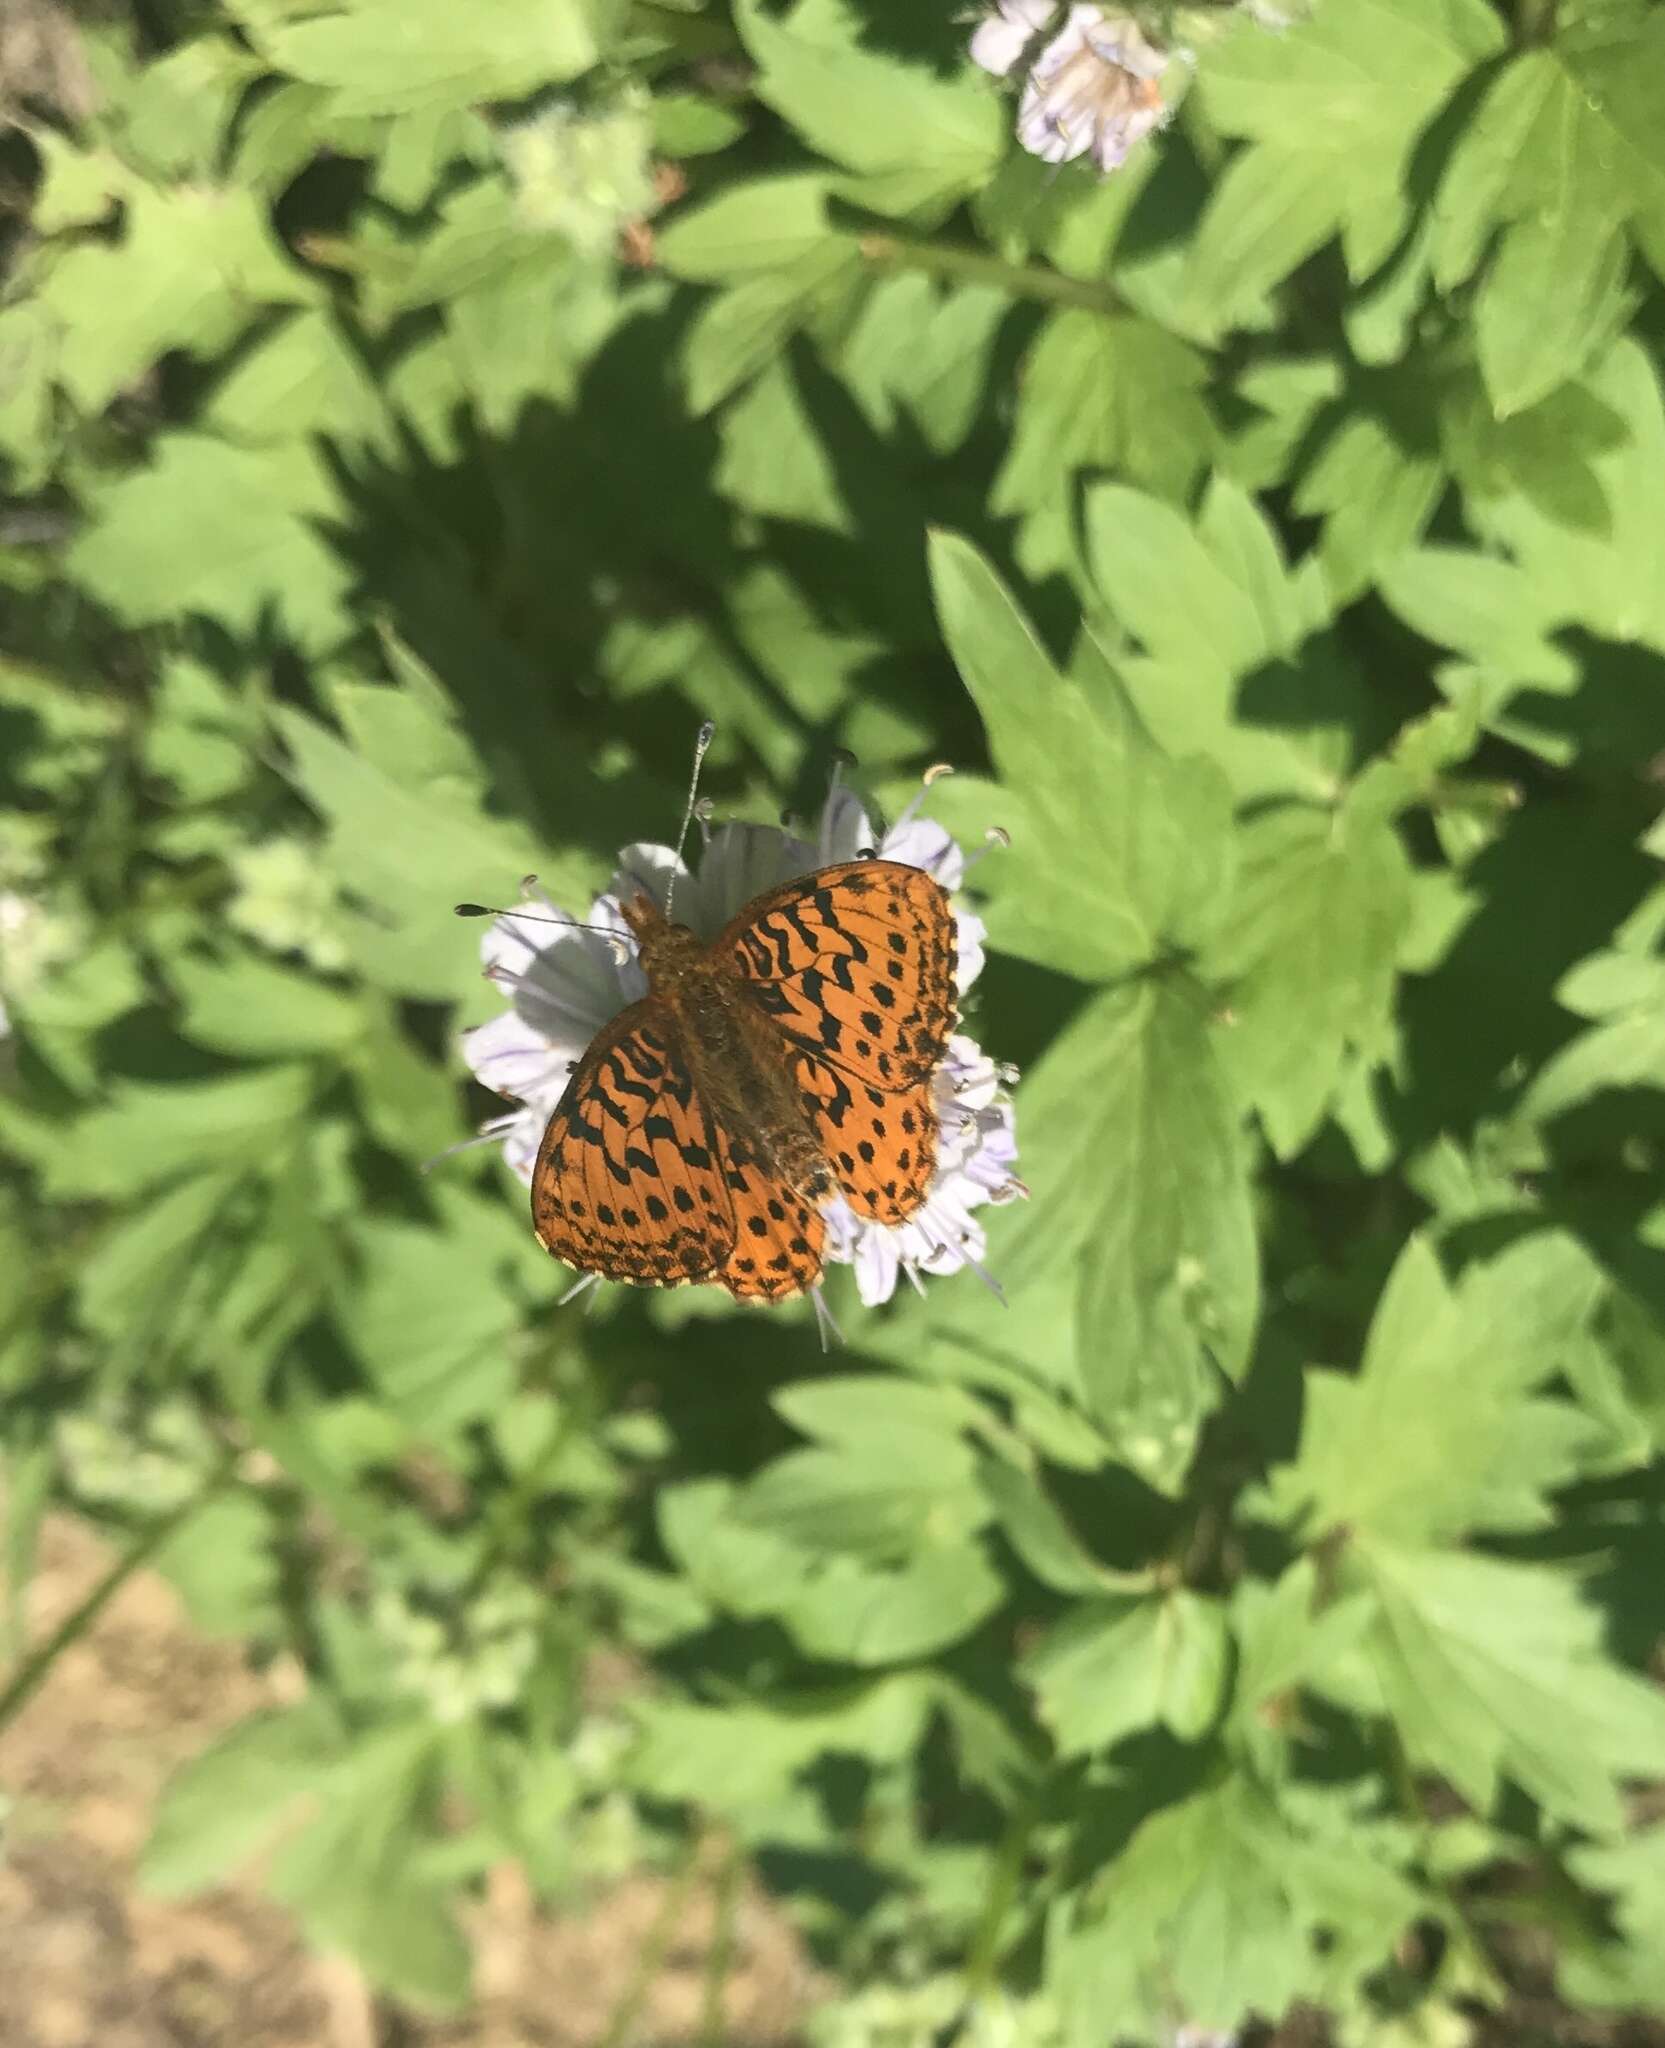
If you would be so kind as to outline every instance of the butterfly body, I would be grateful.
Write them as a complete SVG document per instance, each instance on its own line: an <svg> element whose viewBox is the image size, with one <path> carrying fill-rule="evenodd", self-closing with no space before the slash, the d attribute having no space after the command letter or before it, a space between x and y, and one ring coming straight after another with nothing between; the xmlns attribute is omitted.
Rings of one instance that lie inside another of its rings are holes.
<svg viewBox="0 0 1665 2048"><path fill-rule="evenodd" d="M840 1193L858 1216L899 1224L924 1205L936 1157L937 1123L931 1084L957 1016L955 919L945 891L922 870L875 858L840 864L781 885L754 900L708 946L643 895L624 907L649 990L599 1035L579 1064L547 1127L533 1173L533 1223L544 1246L576 1269L642 1285L714 1280L740 1298L781 1299L816 1285L822 1268L825 1226L818 1204Z"/></svg>
<svg viewBox="0 0 1665 2048"><path fill-rule="evenodd" d="M753 999L749 986L686 926L673 925L652 899L642 896L621 909L626 923L638 941L640 965L648 981L651 998L663 1004L676 1023L695 1091L725 1135L741 1143L767 1175L802 1194L818 1200L832 1190L833 1178L787 1061L782 1059L779 1035Z"/></svg>

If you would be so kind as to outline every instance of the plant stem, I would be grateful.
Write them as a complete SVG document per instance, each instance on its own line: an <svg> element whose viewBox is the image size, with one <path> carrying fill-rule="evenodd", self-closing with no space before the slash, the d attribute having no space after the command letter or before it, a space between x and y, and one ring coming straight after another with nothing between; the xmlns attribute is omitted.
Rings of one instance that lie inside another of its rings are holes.
<svg viewBox="0 0 1665 2048"><path fill-rule="evenodd" d="M987 1994L994 1984L1002 1947L1002 1935L1017 1893L1036 1819L1036 1808L1027 1802L1012 1816L998 1849L983 1911L971 1945L966 1974L968 1994L973 2000Z"/></svg>
<svg viewBox="0 0 1665 2048"><path fill-rule="evenodd" d="M724 2048L724 1992L733 1955L735 1928L743 1875L743 1863L738 1845L731 1844L718 1881L715 1919L703 1985L702 2008L698 2039L701 2048Z"/></svg>
<svg viewBox="0 0 1665 2048"><path fill-rule="evenodd" d="M1431 1822L1420 1791L1413 1766L1398 1727L1389 1721L1384 1731L1389 1781L1408 1821L1425 1841L1433 1832ZM1494 1987L1493 1993L1501 2004L1505 1994L1479 1927L1456 1881L1441 1881L1435 1887L1448 1906L1454 1923L1453 1932L1467 1952L1466 1960L1479 1978Z"/></svg>
<svg viewBox="0 0 1665 2048"><path fill-rule="evenodd" d="M1052 270L1011 264L994 255L976 250L914 241L888 234L865 234L856 238L856 247L864 263L875 270L912 270L961 282L986 284L1005 290L1013 296L1107 314L1126 312L1125 303L1109 285Z"/></svg>
<svg viewBox="0 0 1665 2048"><path fill-rule="evenodd" d="M1553 40L1556 27L1557 0L1517 0L1515 23L1515 40L1518 48L1531 48L1547 44Z"/></svg>
<svg viewBox="0 0 1665 2048"><path fill-rule="evenodd" d="M689 1841L680 1864L610 2016L597 2048L623 2048L661 1966L695 1878L703 1838L697 1833Z"/></svg>
<svg viewBox="0 0 1665 2048"><path fill-rule="evenodd" d="M59 1656L90 1629L103 1610L133 1574L147 1563L198 1511L221 1492L230 1478L238 1454L232 1451L220 1463L196 1495L165 1515L139 1536L74 1609L40 1645L21 1660L0 1695L0 1730L4 1729L39 1689Z"/></svg>

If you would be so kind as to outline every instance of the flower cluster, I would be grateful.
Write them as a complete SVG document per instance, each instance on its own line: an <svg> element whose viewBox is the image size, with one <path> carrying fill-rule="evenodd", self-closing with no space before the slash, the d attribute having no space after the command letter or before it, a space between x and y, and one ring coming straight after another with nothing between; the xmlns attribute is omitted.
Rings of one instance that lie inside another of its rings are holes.
<svg viewBox="0 0 1665 2048"><path fill-rule="evenodd" d="M658 206L651 161L652 125L650 104L644 96L627 96L610 108L585 115L563 105L550 108L500 134L500 146L514 186L518 213L527 226L563 234L580 255L597 256L610 249L623 225L651 214Z"/></svg>
<svg viewBox="0 0 1665 2048"><path fill-rule="evenodd" d="M543 1603L529 1586L502 1580L471 1600L409 1586L378 1588L370 1604L370 1622L392 1661L394 1687L423 1700L436 1722L451 1726L518 1701L536 1660Z"/></svg>
<svg viewBox="0 0 1665 2048"><path fill-rule="evenodd" d="M1090 4L1071 4L1060 28L1051 33L1058 0L999 0L971 37L971 56L981 67L1002 79L1025 67L1016 134L1024 149L1055 165L1090 154L1104 173L1119 168L1136 142L1166 121L1168 111L1160 84L1171 54L1150 38L1132 17Z"/></svg>
<svg viewBox="0 0 1665 2048"><path fill-rule="evenodd" d="M544 1128L576 1064L599 1031L647 990L620 905L640 889L664 904L673 875L675 918L709 940L755 896L789 879L869 853L922 868L953 893L963 885L967 857L946 829L920 815L920 799L883 835L877 833L858 797L835 779L812 837L786 829L729 822L709 832L697 871L684 867L668 846L638 843L622 850L613 883L590 907L587 928L551 933L539 915L562 914L544 897L527 917L505 913L488 928L481 947L486 972L510 997L509 1009L464 1036L464 1057L481 1083L520 1105L485 1126L482 1134L502 1142L507 1163L528 1184ZM1020 1196L1012 1106L1001 1072L968 1035L955 1034L935 1080L940 1150L927 1202L905 1224L892 1228L858 1216L839 1198L825 1202L828 1259L853 1265L861 1299L871 1305L889 1299L903 1274L914 1284L968 1266L980 1271L986 1242L977 1209ZM959 987L963 995L982 968L984 926L972 911L957 905Z"/></svg>

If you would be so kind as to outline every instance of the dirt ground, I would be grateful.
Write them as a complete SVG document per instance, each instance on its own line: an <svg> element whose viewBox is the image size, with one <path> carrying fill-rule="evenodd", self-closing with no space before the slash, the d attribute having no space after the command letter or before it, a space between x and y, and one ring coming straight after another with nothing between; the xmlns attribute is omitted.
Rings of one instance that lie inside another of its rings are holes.
<svg viewBox="0 0 1665 2048"><path fill-rule="evenodd" d="M495 1872L474 1922L477 2004L467 2019L433 2022L379 2006L350 1965L304 1952L284 1914L250 1889L228 1888L191 1902L158 1902L137 1892L132 1876L156 1795L168 1773L228 1725L277 1694L244 1668L233 1647L206 1643L189 1631L172 1590L155 1574L138 1574L58 1665L7 1735L0 1765L0 2014L0 2048L593 2048L601 2041L665 1894L653 1879L624 1882L578 1918L541 1917L512 1868ZM768 2048L791 2041L813 1985L789 1930L755 1898L738 1911L724 2010L724 2048ZM694 1893L673 1933L665 1964L629 2036L629 2048L670 2048L697 2038L714 1900ZM108 1558L86 1528L61 1519L49 1522L28 1603L28 1640L37 1641L89 1590Z"/></svg>

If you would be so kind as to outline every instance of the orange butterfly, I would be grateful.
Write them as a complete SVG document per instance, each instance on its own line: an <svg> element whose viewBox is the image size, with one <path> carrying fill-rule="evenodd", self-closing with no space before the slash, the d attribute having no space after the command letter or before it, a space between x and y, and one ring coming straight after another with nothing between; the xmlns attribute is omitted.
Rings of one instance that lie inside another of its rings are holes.
<svg viewBox="0 0 1665 2048"><path fill-rule="evenodd" d="M769 890L748 904L709 947L642 893L622 908L650 989L592 1041L554 1111L540 1144L532 1179L532 1218L542 1244L574 1269L644 1286L716 1280L738 1298L783 1299L814 1287L822 1272L825 1229L818 1203L840 1193L858 1216L894 1226L924 1205L937 1156L937 1116L931 1084L957 1019L957 928L947 892L921 869L872 857L827 867Z"/></svg>

